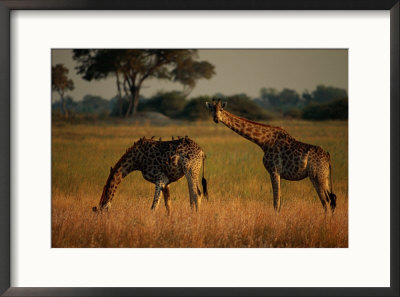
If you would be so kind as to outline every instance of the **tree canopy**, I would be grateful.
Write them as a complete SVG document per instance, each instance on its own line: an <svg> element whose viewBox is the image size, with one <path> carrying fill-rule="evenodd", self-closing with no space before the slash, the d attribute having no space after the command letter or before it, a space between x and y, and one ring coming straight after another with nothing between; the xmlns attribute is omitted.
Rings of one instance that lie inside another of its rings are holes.
<svg viewBox="0 0 400 297"><path fill-rule="evenodd" d="M231 112L239 116L244 117L251 120L268 120L272 118L271 114L264 109L257 105L250 97L245 94L230 95L232 96L223 97L223 101L227 101L228 104L226 109Z"/></svg>
<svg viewBox="0 0 400 297"><path fill-rule="evenodd" d="M183 85L185 94L189 94L191 90L195 87L197 80L203 78L210 79L215 73L213 65L206 61L197 61L198 57L197 50L167 49L119 49L115 50L105 49L75 49L73 52L73 58L79 63L75 70L87 81L103 79L115 75L119 97L123 97L122 92L128 99L128 108L125 117L136 113L138 108L140 91L144 81L150 78L163 79L179 83Z"/></svg>
<svg viewBox="0 0 400 297"><path fill-rule="evenodd" d="M141 101L139 105L139 111L153 111L160 112L169 117L175 117L180 114L180 113L187 103L185 97L181 92L175 91L169 92L159 92L154 96L149 99Z"/></svg>
<svg viewBox="0 0 400 297"><path fill-rule="evenodd" d="M69 70L62 64L57 64L56 66L52 66L52 90L56 92L60 95L61 105L60 105L63 113L66 118L68 115L68 111L66 107L66 103L64 99L64 95L66 91L75 89L74 88L74 84L72 80L68 78L67 74L68 74Z"/></svg>
<svg viewBox="0 0 400 297"><path fill-rule="evenodd" d="M259 105L267 109L270 109L274 111L284 112L294 107L301 106L302 100L299 94L294 90L286 88L279 92L273 88L262 88L260 91L260 98L256 100Z"/></svg>
<svg viewBox="0 0 400 297"><path fill-rule="evenodd" d="M303 96L308 103L327 103L333 101L333 100L344 99L348 97L346 90L339 88L328 86L322 85L318 85L316 89L310 94L307 92L303 93Z"/></svg>

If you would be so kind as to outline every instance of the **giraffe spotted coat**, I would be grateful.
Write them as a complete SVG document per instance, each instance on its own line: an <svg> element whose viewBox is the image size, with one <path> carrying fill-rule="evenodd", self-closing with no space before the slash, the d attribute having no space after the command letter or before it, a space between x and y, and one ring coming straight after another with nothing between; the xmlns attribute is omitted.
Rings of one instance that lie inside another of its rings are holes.
<svg viewBox="0 0 400 297"><path fill-rule="evenodd" d="M224 110L226 103L222 103L221 100L213 100L212 104L207 102L207 107L212 111L214 120L217 123L221 122L235 132L247 139L257 144L264 151L263 162L264 166L270 175L273 191L274 209L279 210L281 205L280 198L280 178L295 181L309 177L315 189L326 212L326 202L330 203L332 213L335 209L336 205L336 195L332 193L332 182L328 182L331 177L331 168L330 155L321 148L317 146L298 141L281 128L262 124L239 117Z"/></svg>
<svg viewBox="0 0 400 297"><path fill-rule="evenodd" d="M136 142L125 153L111 170L105 186L98 207L92 208L95 211L109 208L118 185L122 180L126 176L133 171L137 170L141 171L144 179L155 184L155 193L151 209L155 209L157 206L162 193L164 197L165 206L169 214L170 208L170 201L169 184L176 181L185 176L187 180L189 189L190 203L191 207L198 209L201 197L201 193L198 182L199 174L203 162L203 188L204 196L207 198L206 182L204 178L204 166L205 154L197 143L186 137L175 140L165 141L143 138Z"/></svg>

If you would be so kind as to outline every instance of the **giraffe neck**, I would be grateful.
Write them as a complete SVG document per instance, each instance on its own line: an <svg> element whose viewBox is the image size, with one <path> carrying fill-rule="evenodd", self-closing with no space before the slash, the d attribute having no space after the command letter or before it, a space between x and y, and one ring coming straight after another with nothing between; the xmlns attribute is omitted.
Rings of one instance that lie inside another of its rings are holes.
<svg viewBox="0 0 400 297"><path fill-rule="evenodd" d="M272 133L270 133L273 129L273 127L254 122L238 116L232 114L224 110L223 110L221 114L221 119L222 123L232 130L238 134L262 147L267 143L272 136Z"/></svg>
<svg viewBox="0 0 400 297"><path fill-rule="evenodd" d="M115 165L115 166L111 168L109 176L105 185L103 189L103 192L99 203L100 209L109 207L114 196L118 186L121 182L123 178L133 171L138 169L136 157L133 153L133 151L128 149L127 151L120 159Z"/></svg>

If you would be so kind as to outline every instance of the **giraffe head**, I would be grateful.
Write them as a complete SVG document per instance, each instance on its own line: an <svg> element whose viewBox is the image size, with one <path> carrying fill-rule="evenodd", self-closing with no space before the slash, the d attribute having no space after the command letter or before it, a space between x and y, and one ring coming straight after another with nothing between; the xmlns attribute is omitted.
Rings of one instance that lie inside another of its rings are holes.
<svg viewBox="0 0 400 297"><path fill-rule="evenodd" d="M111 167L110 172L110 174L104 187L103 190L99 205L98 207L94 207L91 209L95 212L104 210L108 210L111 206L111 202L115 193L117 186L120 182L122 178L122 172L116 168Z"/></svg>
<svg viewBox="0 0 400 297"><path fill-rule="evenodd" d="M104 210L109 210L110 207L111 209L111 201L113 194L111 189L107 185L103 188L103 192L100 200L99 207L95 206L91 209L95 212L99 211L101 212Z"/></svg>
<svg viewBox="0 0 400 297"><path fill-rule="evenodd" d="M206 105L209 110L213 113L213 119L215 123L219 123L219 122L221 119L221 114L224 109L227 105L227 102L221 102L221 98L220 100L219 98L217 102L214 98L212 101L212 103L206 102Z"/></svg>

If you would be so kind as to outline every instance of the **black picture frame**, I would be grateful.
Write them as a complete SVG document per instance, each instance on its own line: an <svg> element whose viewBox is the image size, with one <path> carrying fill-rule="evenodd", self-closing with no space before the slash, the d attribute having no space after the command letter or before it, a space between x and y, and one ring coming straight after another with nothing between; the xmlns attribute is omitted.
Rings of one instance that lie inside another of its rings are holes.
<svg viewBox="0 0 400 297"><path fill-rule="evenodd" d="M0 210L0 293L4 296L181 296L262 296L266 295L279 296L399 296L399 172L399 118L400 114L399 103L399 0L343 0L339 1L319 0L272 0L268 1L260 0L233 0L229 1L221 0L168 0L142 0L138 1L110 0L20 0L6 1L0 0L0 125L2 140L0 144L0 185L1 191ZM390 214L391 235L390 250L390 288L265 288L261 287L245 288L112 288L52 288L38 287L32 288L10 287L10 154L10 14L11 10L50 10L48 9L61 10L112 10L121 9L144 10L292 10L390 10L390 117L390 135L391 139L390 158L391 162L390 169L391 178L390 201L391 205Z"/></svg>

